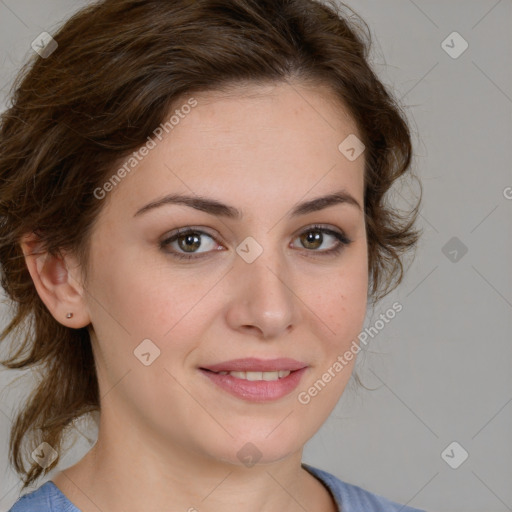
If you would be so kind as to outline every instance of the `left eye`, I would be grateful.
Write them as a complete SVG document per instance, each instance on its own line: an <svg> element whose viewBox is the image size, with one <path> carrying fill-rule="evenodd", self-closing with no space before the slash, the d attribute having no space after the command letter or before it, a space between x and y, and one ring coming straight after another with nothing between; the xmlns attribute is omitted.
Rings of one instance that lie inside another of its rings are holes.
<svg viewBox="0 0 512 512"><path fill-rule="evenodd" d="M321 251L316 251L314 252L326 253L339 252L344 245L348 245L351 241L342 233L325 228L319 227L314 227L302 232L299 236L301 242L306 248L315 249L322 245L325 240L325 235L334 239L335 241L334 246L329 249Z"/></svg>
<svg viewBox="0 0 512 512"><path fill-rule="evenodd" d="M177 259L190 259L201 258L195 254L207 253L218 249L214 249L215 243L214 238L203 231L189 228L180 229L160 243L160 247ZM329 255L338 253L352 242L343 233L319 226L313 226L299 234L297 238L300 239L302 246L310 252L317 252L323 255ZM325 250L317 250L325 241L325 235L335 240L334 246ZM200 252L198 249L203 247L202 237L205 236L210 239L213 243L209 249L206 243L206 250ZM173 247L169 252L166 248L171 246L177 242L177 250Z"/></svg>

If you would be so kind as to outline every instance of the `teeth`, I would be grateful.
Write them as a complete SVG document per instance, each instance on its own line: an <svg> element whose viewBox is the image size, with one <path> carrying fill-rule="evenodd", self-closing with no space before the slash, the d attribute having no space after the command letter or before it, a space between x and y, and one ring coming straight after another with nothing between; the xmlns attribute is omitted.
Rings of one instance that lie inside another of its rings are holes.
<svg viewBox="0 0 512 512"><path fill-rule="evenodd" d="M248 381L252 381L263 380L263 372L244 372L245 374L245 378L241 372L236 372L238 378L244 378L248 380Z"/></svg>
<svg viewBox="0 0 512 512"><path fill-rule="evenodd" d="M275 381L281 378L287 377L292 371L286 370L279 370L281 371L259 372L245 372L233 371L229 372L225 371L218 372L219 374L224 375L230 375L233 377L250 381Z"/></svg>

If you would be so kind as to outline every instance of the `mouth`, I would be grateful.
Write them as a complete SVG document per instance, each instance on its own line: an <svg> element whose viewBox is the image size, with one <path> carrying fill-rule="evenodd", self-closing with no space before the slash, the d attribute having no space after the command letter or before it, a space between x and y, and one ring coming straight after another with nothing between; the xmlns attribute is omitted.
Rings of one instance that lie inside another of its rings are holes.
<svg viewBox="0 0 512 512"><path fill-rule="evenodd" d="M255 373L269 373L283 371L295 371L307 367L307 363L290 358L261 359L252 357L250 358L235 359L201 367L201 369L212 371L216 373L224 372ZM261 378L255 380L262 380Z"/></svg>
<svg viewBox="0 0 512 512"><path fill-rule="evenodd" d="M308 364L287 358L282 358L271 360L264 360L252 358L227 361L206 367L199 367L198 370L207 378L208 382L213 383L216 389L220 389L243 400L255 402L261 402L279 399L288 395L297 387L303 375L308 369Z"/></svg>
<svg viewBox="0 0 512 512"><path fill-rule="evenodd" d="M300 370L289 370L267 371L223 371L215 372L211 370L204 368L200 368L200 370L213 373L220 375L228 375L235 378L250 381L276 381L288 377L290 374Z"/></svg>

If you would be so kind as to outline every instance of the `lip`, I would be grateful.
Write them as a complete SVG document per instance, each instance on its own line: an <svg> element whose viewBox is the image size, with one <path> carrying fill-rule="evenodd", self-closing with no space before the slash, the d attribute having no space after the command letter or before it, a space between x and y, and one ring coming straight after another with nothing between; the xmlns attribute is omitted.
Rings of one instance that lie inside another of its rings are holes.
<svg viewBox="0 0 512 512"><path fill-rule="evenodd" d="M251 381L209 371L203 368L199 368L199 371L208 378L210 382L232 395L243 400L251 402L266 402L279 399L288 395L298 386L303 374L307 371L307 366L293 371L286 377L273 381ZM273 360L281 362L274 364L281 364L283 360ZM251 371L249 370L233 370L231 371ZM254 363L250 368L254 368ZM228 370L218 370L221 371L230 371ZM268 362L266 368L268 368Z"/></svg>
<svg viewBox="0 0 512 512"><path fill-rule="evenodd" d="M204 366L199 369L205 370L204 369L214 372L227 371L265 371L269 372L271 371L288 370L293 371L300 370L308 366L307 363L301 362L291 358L260 359L258 358L244 358L226 361L212 365Z"/></svg>

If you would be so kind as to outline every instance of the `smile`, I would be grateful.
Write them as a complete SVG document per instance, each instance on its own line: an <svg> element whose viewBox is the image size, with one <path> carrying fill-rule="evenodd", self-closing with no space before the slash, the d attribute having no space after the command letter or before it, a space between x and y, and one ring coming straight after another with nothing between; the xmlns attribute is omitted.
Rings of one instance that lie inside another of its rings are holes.
<svg viewBox="0 0 512 512"><path fill-rule="evenodd" d="M250 381L275 381L281 378L287 377L291 372L291 370L280 370L278 371L266 371L262 372L254 371L229 371L214 372L223 375L230 375L233 377Z"/></svg>
<svg viewBox="0 0 512 512"><path fill-rule="evenodd" d="M240 399L252 402L260 402L275 401L287 396L296 389L308 367L306 367L293 371L289 370L267 371L221 371L217 372L202 368L198 369L201 374L205 376L208 382L213 385L213 389L218 390L223 393L227 393Z"/></svg>

